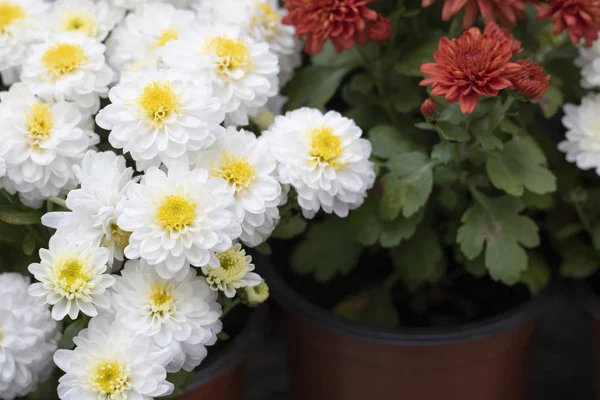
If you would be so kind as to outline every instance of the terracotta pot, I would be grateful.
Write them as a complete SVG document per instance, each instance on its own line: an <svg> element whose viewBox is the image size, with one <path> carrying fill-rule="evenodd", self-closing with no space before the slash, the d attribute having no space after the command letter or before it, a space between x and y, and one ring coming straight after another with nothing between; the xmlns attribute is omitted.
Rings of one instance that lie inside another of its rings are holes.
<svg viewBox="0 0 600 400"><path fill-rule="evenodd" d="M263 327L267 319L267 311L265 307L259 307L253 314L248 324L241 333L236 336L222 352L218 354L218 358L205 367L198 369L197 378L194 384L186 390L186 393L178 397L177 400L244 400L246 391L246 361L249 353L258 340Z"/></svg>
<svg viewBox="0 0 600 400"><path fill-rule="evenodd" d="M596 398L600 400L600 298L589 285L589 284L584 281L573 282L573 291L576 301L590 314L592 321L592 337L594 349L593 355L595 367L594 376L594 380L596 388Z"/></svg>
<svg viewBox="0 0 600 400"><path fill-rule="evenodd" d="M531 365L537 317L546 294L502 315L479 322L449 329L385 329L360 325L334 315L309 302L299 295L271 268L262 261L255 264L264 266L260 272L270 285L272 295L286 312L284 324L287 335L290 377L294 400L362 400L367 399L390 400L406 399L415 400L521 400L530 399Z"/></svg>

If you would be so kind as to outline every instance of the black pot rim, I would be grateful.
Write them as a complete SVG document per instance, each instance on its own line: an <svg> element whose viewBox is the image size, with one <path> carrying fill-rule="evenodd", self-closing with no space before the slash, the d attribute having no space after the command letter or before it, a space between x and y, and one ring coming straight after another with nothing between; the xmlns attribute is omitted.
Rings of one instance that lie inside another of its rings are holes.
<svg viewBox="0 0 600 400"><path fill-rule="evenodd" d="M359 340L389 345L402 346L425 346L448 345L462 343L479 339L514 328L539 315L548 297L548 293L554 290L554 282L549 285L533 298L517 307L492 317L479 321L449 328L387 328L355 323L349 320L334 314L308 301L288 285L274 267L269 258L257 254L255 264L268 284L275 301L287 311L315 323L321 327L335 333L351 337Z"/></svg>
<svg viewBox="0 0 600 400"><path fill-rule="evenodd" d="M196 378L193 384L186 389L186 392L194 390L208 383L217 377L228 371L238 364L246 360L248 357L253 345L259 337L261 333L267 317L267 310L265 306L261 306L254 310L245 328L237 335L232 339L230 344L224 349L217 359L205 368L200 368L196 373Z"/></svg>
<svg viewBox="0 0 600 400"><path fill-rule="evenodd" d="M576 302L586 311L591 315L595 317L600 317L600 296L597 295L591 287L585 280L571 281L571 292L572 292Z"/></svg>

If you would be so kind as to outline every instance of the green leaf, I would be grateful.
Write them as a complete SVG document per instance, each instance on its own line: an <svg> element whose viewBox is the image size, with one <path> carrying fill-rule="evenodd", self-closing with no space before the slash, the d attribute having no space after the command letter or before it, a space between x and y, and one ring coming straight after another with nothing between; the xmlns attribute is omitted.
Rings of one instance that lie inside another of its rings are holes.
<svg viewBox="0 0 600 400"><path fill-rule="evenodd" d="M424 214L424 209L422 209L408 218L400 217L394 221L382 222L382 225L379 240L380 245L384 248L391 248L397 246L400 242L413 236L414 235L418 225L422 219Z"/></svg>
<svg viewBox="0 0 600 400"><path fill-rule="evenodd" d="M183 369L176 373L171 373L167 374L167 381L171 382L175 386L173 393L164 399L171 399L176 398L184 394L186 389L195 382L195 375L194 371L190 372L183 370Z"/></svg>
<svg viewBox="0 0 600 400"><path fill-rule="evenodd" d="M41 213L36 210L24 210L20 208L13 206L8 205L0 206L0 221L13 225L32 225L41 223Z"/></svg>
<svg viewBox="0 0 600 400"><path fill-rule="evenodd" d="M542 194L552 192L556 190L556 178L549 169L545 167L546 161L545 156L530 137L525 138L516 138L505 144L503 150L490 153L486 163L486 168L492 184L497 188L505 191L514 196L522 196L525 189L537 194Z"/></svg>
<svg viewBox="0 0 600 400"><path fill-rule="evenodd" d="M590 246L582 244L576 244L565 249L563 255L563 262L560 267L560 273L563 277L578 279L584 279L589 277L595 273L600 266L600 259L597 252Z"/></svg>
<svg viewBox="0 0 600 400"><path fill-rule="evenodd" d="M540 106L545 117L549 118L555 115L564 103L564 97L562 91L556 86L551 84L542 99L540 99Z"/></svg>
<svg viewBox="0 0 600 400"><path fill-rule="evenodd" d="M360 93L365 94L369 92L373 89L374 85L373 79L369 75L360 73L362 74L357 74L353 76L350 85L351 90Z"/></svg>
<svg viewBox="0 0 600 400"><path fill-rule="evenodd" d="M355 48L337 53L332 44L328 41L323 47L323 49L316 55L311 58L313 65L338 68L343 67L355 68L361 66L363 63L362 59L356 48Z"/></svg>
<svg viewBox="0 0 600 400"><path fill-rule="evenodd" d="M398 62L394 66L396 71L401 74L409 76L422 77L422 73L419 71L422 64L433 61L433 52L438 48L439 39L441 35L436 32L434 36L423 42L417 47L400 57Z"/></svg>
<svg viewBox="0 0 600 400"><path fill-rule="evenodd" d="M269 242L264 242L254 248L257 252L263 255L269 256L272 255L272 250L270 245Z"/></svg>
<svg viewBox="0 0 600 400"><path fill-rule="evenodd" d="M482 252L485 245L485 264L492 278L507 284L513 284L519 281L521 275L527 268L527 255L523 247L532 248L539 245L538 227L531 218L519 214L525 206L518 199L508 196L493 198L488 198L477 192L477 203L470 207L463 215L461 220L462 224L457 233L457 241L464 255L470 260L477 258Z"/></svg>
<svg viewBox="0 0 600 400"><path fill-rule="evenodd" d="M79 332L87 327L90 318L84 317L80 317L69 325L65 330L59 342L59 349L74 349L75 345L72 340L79 334Z"/></svg>
<svg viewBox="0 0 600 400"><path fill-rule="evenodd" d="M33 254L35 250L36 246L36 238L34 234L30 233L28 233L25 237L22 244L22 249L24 253L25 254L29 256Z"/></svg>
<svg viewBox="0 0 600 400"><path fill-rule="evenodd" d="M296 71L293 79L287 84L282 93L289 98L285 106L285 110L293 110L304 106L316 108L323 108L327 102L331 99L338 89L342 80L352 69L348 67L329 67L317 65L309 65Z"/></svg>
<svg viewBox="0 0 600 400"><path fill-rule="evenodd" d="M386 177L384 189L384 195L380 207L381 215L388 220L394 220L401 209L403 216L407 218L416 213L419 209L425 205L431 193L433 185L433 177L432 168L435 164L424 154L415 152L398 155L388 161L386 165L390 172Z"/></svg>
<svg viewBox="0 0 600 400"><path fill-rule="evenodd" d="M540 292L550 282L551 272L547 264L543 258L536 254L531 254L529 258L529 264L527 270L522 273L520 281L526 285L531 293L534 295Z"/></svg>
<svg viewBox="0 0 600 400"><path fill-rule="evenodd" d="M402 134L394 127L389 125L378 125L370 130L368 136L372 146L372 154L379 158L388 159L397 155L408 152L411 150L410 142L404 138Z"/></svg>
<svg viewBox="0 0 600 400"><path fill-rule="evenodd" d="M450 140L460 142L464 142L470 140L470 135L462 126L453 124L454 123L443 121L438 121L436 125L438 131L441 136L447 140Z"/></svg>
<svg viewBox="0 0 600 400"><path fill-rule="evenodd" d="M489 273L485 264L485 260L483 256L480 256L472 260L468 260L463 263L465 270L475 277L480 278L485 276Z"/></svg>
<svg viewBox="0 0 600 400"><path fill-rule="evenodd" d="M362 249L360 245L353 241L353 233L349 226L347 219L331 217L320 223L311 225L304 238L293 251L291 259L291 265L294 271L300 274L312 274L318 282L327 282L339 274L346 275L357 266Z"/></svg>
<svg viewBox="0 0 600 400"><path fill-rule="evenodd" d="M421 130L436 131L436 126L430 123L426 122L420 122L414 124L415 127Z"/></svg>
<svg viewBox="0 0 600 400"><path fill-rule="evenodd" d="M434 231L428 227L417 229L416 235L400 244L394 251L393 255L395 268L399 270L402 276L402 280L409 290L413 291L418 289L428 283L435 283L443 276L445 271L444 264L444 256L442 247L438 238Z"/></svg>
<svg viewBox="0 0 600 400"><path fill-rule="evenodd" d="M455 145L447 141L443 140L437 144L432 148L431 158L440 161L445 164L449 162L452 158Z"/></svg>
<svg viewBox="0 0 600 400"><path fill-rule="evenodd" d="M272 237L279 239L283 239L288 240L300 235L305 232L307 225L307 221L300 215L294 215L288 217L282 218L277 226L273 232Z"/></svg>
<svg viewBox="0 0 600 400"><path fill-rule="evenodd" d="M27 395L24 399L29 400L57 400L59 399L57 390L59 377L63 374L58 372L58 368L57 370L53 365L47 368L52 368L52 372L51 376L42 383L37 386L35 390Z"/></svg>
<svg viewBox="0 0 600 400"><path fill-rule="evenodd" d="M22 229L15 228L15 226L0 221L0 242L9 244L16 247L21 247L22 244L25 238L25 235Z"/></svg>

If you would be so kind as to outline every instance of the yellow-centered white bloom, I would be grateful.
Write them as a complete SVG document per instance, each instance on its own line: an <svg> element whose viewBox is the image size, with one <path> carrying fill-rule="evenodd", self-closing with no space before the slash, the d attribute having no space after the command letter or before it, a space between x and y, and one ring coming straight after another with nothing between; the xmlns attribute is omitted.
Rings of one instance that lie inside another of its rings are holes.
<svg viewBox="0 0 600 400"><path fill-rule="evenodd" d="M10 72L11 68L20 66L22 63L30 44L44 39L44 29L43 20L49 4L41 0L0 0L0 69L4 78L5 72Z"/></svg>
<svg viewBox="0 0 600 400"><path fill-rule="evenodd" d="M312 218L321 208L327 213L334 213L341 217L346 217L350 211L359 207L365 199L367 190L373 186L375 178L374 165L369 160L372 146L368 140L361 138L362 131L353 121L334 111L323 114L317 109L302 108L288 113L284 116L278 116L267 132L263 133L278 163L279 182L293 186L298 194L298 201L305 217Z"/></svg>
<svg viewBox="0 0 600 400"><path fill-rule="evenodd" d="M59 379L58 394L61 400L148 400L171 394L174 388L166 379L165 358L162 351L151 342L150 338L131 334L108 313L93 318L86 329L82 330L74 340L76 346L74 350L58 350L54 356L55 364L66 373Z"/></svg>
<svg viewBox="0 0 600 400"><path fill-rule="evenodd" d="M58 0L53 3L51 11L47 17L47 23L50 30L55 33L75 32L79 32L96 39L103 41L114 27L120 22L124 15L124 10L120 8L115 7L105 0L94 1L90 0Z"/></svg>
<svg viewBox="0 0 600 400"><path fill-rule="evenodd" d="M111 151L102 152L88 151L81 162L81 167L77 166L75 170L80 187L69 192L66 200L66 204L70 211L49 213L43 216L42 223L47 226L58 230L58 234L65 236L71 242L85 242L104 247L109 250L108 266L112 266L115 261L123 261L123 251L128 243L130 233L121 229L117 223L125 196L126 187L133 181L133 169L126 167L125 159Z"/></svg>
<svg viewBox="0 0 600 400"><path fill-rule="evenodd" d="M25 204L31 207L39 207L47 198L64 194L75 187L78 183L72 168L80 163L86 150L100 141L98 136L90 130L91 118L83 116L74 104L63 101L48 103L31 93L23 83L13 84L9 91L0 93L0 138L3 144L0 148L0 157L4 158L6 165L6 174L0 181L6 190L12 193L18 193Z"/></svg>
<svg viewBox="0 0 600 400"><path fill-rule="evenodd" d="M189 371L198 366L207 354L206 346L213 345L217 340L216 334L221 331L222 325L219 319L221 315L221 307L217 300L217 294L210 289L204 277L196 275L196 269L189 269L186 275L181 278L164 279L150 266L142 260L132 260L127 262L114 287L113 306L116 312L116 317L121 323L135 334L152 338L155 344L174 355L167 367L167 372L177 372L183 367Z"/></svg>
<svg viewBox="0 0 600 400"><path fill-rule="evenodd" d="M104 55L105 45L81 32L70 32L54 35L41 44L32 45L28 56L24 63L21 78L33 93L48 101L72 101L85 113L92 114L96 113L100 104L99 97L106 97L108 90L108 86L114 78L114 73L106 63Z"/></svg>
<svg viewBox="0 0 600 400"><path fill-rule="evenodd" d="M252 257L246 254L240 243L239 242L224 252L217 253L216 256L219 261L219 268L214 268L207 266L201 268L211 289L215 291L221 291L229 298L233 298L236 294L236 290L243 288L256 286L260 284L262 279L259 275L253 272L256 267L252 263Z"/></svg>
<svg viewBox="0 0 600 400"><path fill-rule="evenodd" d="M208 170L212 176L224 179L234 190L234 195L236 202L235 212L242 224L242 234L239 239L249 246L257 246L266 240L271 234L279 220L278 206L281 198L281 186L276 177L277 160L271 155L265 140L257 139L254 133L229 127L225 135L220 138L209 148L198 155L199 160L197 166Z"/></svg>
<svg viewBox="0 0 600 400"><path fill-rule="evenodd" d="M125 254L129 259L142 258L152 266L164 262L167 270L174 276L189 263L195 266L218 266L218 260L214 253L227 250L241 233L240 221L236 219L233 211L234 203L233 190L224 179L209 177L208 171L201 169L190 170L186 164L176 164L169 167L168 174L155 167L148 169L139 184L133 184L129 186L122 214L117 221L121 228L132 233Z"/></svg>
<svg viewBox="0 0 600 400"><path fill-rule="evenodd" d="M107 273L108 249L96 247L88 243L75 244L68 241L63 237L55 234L50 240L48 249L41 249L39 253L42 262L30 264L29 270L39 282L32 284L29 290L30 295L39 298L39 302L52 305L52 317L57 320L63 320L68 314L71 319L76 319L80 311L84 314L92 317L98 315L97 307L106 309L110 307L110 301L105 290L115 283L115 278Z"/></svg>
<svg viewBox="0 0 600 400"><path fill-rule="evenodd" d="M52 356L57 347L58 340L60 336L59 325L51 316L49 309L44 305L35 304L34 298L29 295L27 291L30 284L29 278L16 273L5 273L0 275L0 341L0 399L11 400L25 396L36 389L38 384L48 378L53 369Z"/></svg>
<svg viewBox="0 0 600 400"><path fill-rule="evenodd" d="M109 64L119 72L135 71L144 66L157 67L160 55L167 44L184 36L197 22L193 11L178 9L169 3L154 1L144 1L139 8L128 14L124 20L112 33L107 42L107 56Z"/></svg>
<svg viewBox="0 0 600 400"><path fill-rule="evenodd" d="M191 79L212 86L213 94L222 102L222 109L226 114L226 125L247 125L249 116L257 115L268 99L277 93L279 68L277 56L269 50L269 45L264 42L257 42L242 33L238 27L227 25L197 27L182 38L166 45L163 55L163 61L168 67L180 70L189 74Z"/></svg>
<svg viewBox="0 0 600 400"><path fill-rule="evenodd" d="M224 117L218 99L212 96L210 87L189 81L186 77L172 70L156 70L145 68L136 73L127 73L122 76L120 83L110 90L109 97L112 103L101 110L96 119L99 126L110 131L109 141L116 148L122 148L125 153L129 152L137 163L138 169L144 170L152 166L158 166L163 163L168 165L173 162L185 162L188 157L209 146L214 142L215 138L223 135L224 129L220 125Z"/></svg>

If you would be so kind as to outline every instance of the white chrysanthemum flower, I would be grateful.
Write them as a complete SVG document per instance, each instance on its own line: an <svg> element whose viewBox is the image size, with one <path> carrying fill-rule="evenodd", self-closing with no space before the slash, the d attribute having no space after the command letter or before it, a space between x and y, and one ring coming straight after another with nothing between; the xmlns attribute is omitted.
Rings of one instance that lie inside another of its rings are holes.
<svg viewBox="0 0 600 400"><path fill-rule="evenodd" d="M74 32L80 32L90 37L103 41L109 33L120 21L124 15L124 10L113 6L106 0L93 1L91 0L59 0L54 2L52 11L47 17L50 30L55 33Z"/></svg>
<svg viewBox="0 0 600 400"><path fill-rule="evenodd" d="M97 40L78 32L73 32L55 35L42 44L32 45L29 55L24 63L21 78L33 93L49 101L71 101L90 115L97 112L100 104L99 97L106 97L109 85L116 75L106 63L104 55L105 46Z"/></svg>
<svg viewBox="0 0 600 400"><path fill-rule="evenodd" d="M138 164L138 169L146 169L152 166L159 166L161 162L168 165L174 161L183 162L188 159L188 154L196 152L211 145L217 136L223 136L224 130L220 125L224 117L219 100L211 95L211 90L208 86L195 84L173 70L155 70L144 68L138 72L124 74L119 84L112 88L108 94L112 103L101 110L96 119L99 126L110 131L109 140L114 147L123 149L125 153L129 152Z"/></svg>
<svg viewBox="0 0 600 400"><path fill-rule="evenodd" d="M241 233L240 221L236 219L232 210L234 206L233 190L223 179L209 178L208 171L202 169L190 170L183 164L171 166L167 174L155 167L150 168L143 177L141 183L130 185L127 192L127 199L124 204L123 213L118 219L118 223L121 228L132 233L125 254L128 259L144 258L151 266L165 262L167 271L178 271L186 267L186 262L196 266L210 265L216 268L219 264L214 252L225 251Z"/></svg>
<svg viewBox="0 0 600 400"><path fill-rule="evenodd" d="M99 141L98 136L89 129L90 117L84 118L74 104L66 102L46 103L31 93L24 84L18 83L11 86L10 91L0 93L0 137L3 144L0 148L0 154L6 162L6 175L1 181L3 186L11 193L18 192L23 202L30 207L39 207L46 198L63 194L78 185L72 166L79 164L86 150Z"/></svg>
<svg viewBox="0 0 600 400"><path fill-rule="evenodd" d="M130 10L134 9L144 4L147 0L110 0L111 2L114 6Z"/></svg>
<svg viewBox="0 0 600 400"><path fill-rule="evenodd" d="M49 4L41 0L2 0L0 3L0 69L3 73L3 78L5 72L14 67L21 65L26 54L29 44L43 39L44 35L44 27L42 21Z"/></svg>
<svg viewBox="0 0 600 400"><path fill-rule="evenodd" d="M600 41L596 40L593 45L588 47L580 46L579 49L579 56L575 60L575 65L581 68L581 87L588 89L600 87Z"/></svg>
<svg viewBox="0 0 600 400"><path fill-rule="evenodd" d="M28 291L32 296L39 297L39 301L53 306L52 317L57 320L63 320L67 314L72 319L76 319L80 311L84 314L92 317L98 314L97 308L110 308L110 300L105 290L115 283L115 278L107 274L108 250L85 243L77 244L71 243L59 235L54 235L49 242L49 249L41 249L39 253L42 262L30 264L29 270L39 282L33 284Z"/></svg>
<svg viewBox="0 0 600 400"><path fill-rule="evenodd" d="M281 196L281 186L277 180L275 175L277 164L270 152L266 142L257 138L253 133L243 130L239 131L233 127L229 127L225 135L216 141L214 145L199 154L197 166L208 170L213 177L224 178L235 191L236 207L236 214L242 222L242 234L240 238L244 243L250 246L256 246L265 241L271 234L279 220L278 206Z"/></svg>
<svg viewBox="0 0 600 400"><path fill-rule="evenodd" d="M196 270L192 269L181 279L164 279L150 266L142 260L133 260L127 262L113 289L113 306L116 312L116 318L125 326L137 335L148 336L161 348L169 348L175 355L175 361L166 367L169 372L177 372L185 364L189 371L198 366L207 353L205 346L212 345L217 341L216 334L223 328L220 320L221 308L215 292L211 291L204 277L196 275Z"/></svg>
<svg viewBox="0 0 600 400"><path fill-rule="evenodd" d="M68 193L66 204L71 211L67 212L52 212L43 216L42 223L47 226L57 229L59 234L65 237L71 242L86 242L96 246L102 246L109 250L108 265L112 266L115 260L123 261L123 250L128 245L129 233L124 231L118 226L117 222L125 196L125 190L128 184L132 182L133 172L132 168L127 168L125 159L111 151L104 152L88 151L83 158L80 168L76 168L76 174L80 187Z"/></svg>
<svg viewBox="0 0 600 400"><path fill-rule="evenodd" d="M183 36L197 23L194 13L188 10L177 9L171 4L154 1L145 1L141 6L129 14L125 19L113 32L107 42L107 56L109 64L121 72L130 71L135 71L142 66L157 67L159 56L166 44Z"/></svg>
<svg viewBox="0 0 600 400"><path fill-rule="evenodd" d="M262 279L259 275L253 272L255 268L250 255L246 255L245 251L239 242L224 252L217 253L216 256L219 261L219 268L214 268L207 266L201 268L211 289L215 291L222 291L229 299L234 297L237 289L256 286L260 284Z"/></svg>
<svg viewBox="0 0 600 400"><path fill-rule="evenodd" d="M375 178L374 165L369 160L372 146L368 140L361 138L362 131L353 121L334 111L323 114L317 109L302 108L276 118L268 131L263 134L267 139L272 152L277 159L280 182L293 186L298 194L298 202L306 218L312 218L321 209L328 213L334 213L341 217L346 217L350 211L359 207L365 199L367 190L373 186Z"/></svg>
<svg viewBox="0 0 600 400"><path fill-rule="evenodd" d="M12 400L18 397L22 397L35 390L39 382L45 381L52 371L52 355L56 349L60 335L59 326L51 317L50 312L46 306L35 304L34 298L29 295L27 291L30 284L29 278L16 273L5 273L0 275L0 341L0 398L6 400Z"/></svg>
<svg viewBox="0 0 600 400"><path fill-rule="evenodd" d="M193 80L207 83L212 86L213 94L222 102L222 109L226 114L226 124L231 125L247 125L249 116L257 115L268 99L278 93L278 77L279 69L277 56L270 51L268 43L258 42L240 33L240 28L228 25L218 25L198 28L179 40L167 44L162 59L169 67L180 69L188 73Z"/></svg>
<svg viewBox="0 0 600 400"><path fill-rule="evenodd" d="M598 135L598 129L600 126L600 115L598 111L600 108L600 94L591 93L582 99L581 105L577 106L573 104L566 104L563 108L565 114L561 121L567 130L565 136L565 140L559 143L558 149L566 154L567 161L574 163L582 170L595 169L596 173L600 175L600 138Z"/></svg>
<svg viewBox="0 0 600 400"><path fill-rule="evenodd" d="M160 349L154 345L148 337L139 336L128 334L122 325L109 315L102 315L92 319L87 329L82 330L74 340L76 346L74 350L58 350L54 356L55 364L66 373L59 380L58 393L61 400L149 400L171 394L174 388L166 379L167 375L164 366L165 359Z"/></svg>

